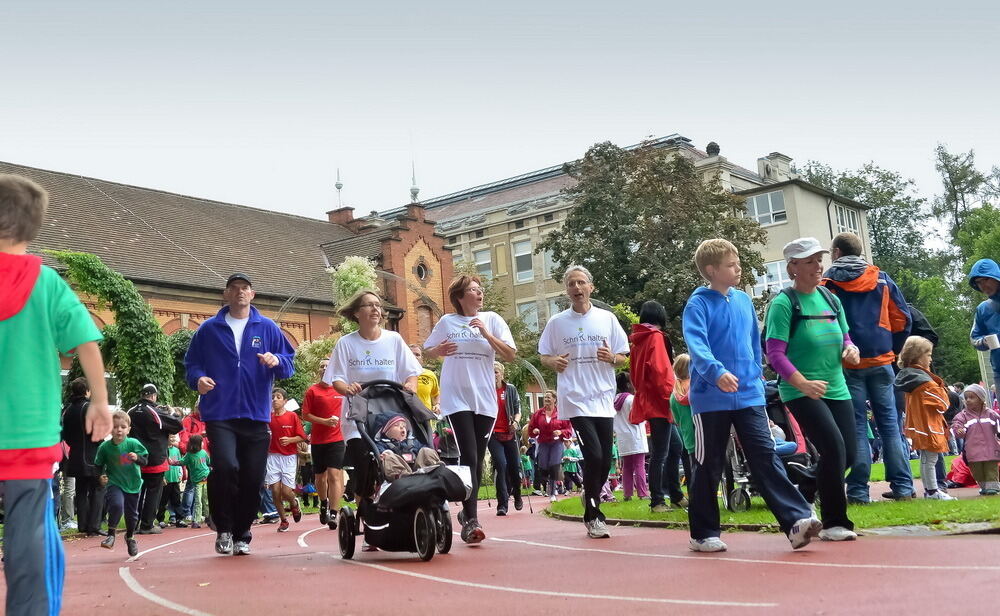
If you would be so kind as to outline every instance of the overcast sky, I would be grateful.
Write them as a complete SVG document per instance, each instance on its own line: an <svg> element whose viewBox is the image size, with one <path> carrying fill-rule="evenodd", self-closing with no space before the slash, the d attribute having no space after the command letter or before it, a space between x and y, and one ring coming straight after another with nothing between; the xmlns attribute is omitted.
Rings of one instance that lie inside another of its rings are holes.
<svg viewBox="0 0 1000 616"><path fill-rule="evenodd" d="M843 169L873 160L915 179L927 196L940 192L931 154L939 141L958 151L975 148L982 167L1000 163L1000 2L663 2L295 2L58 2L5 0L0 6L0 160L321 218L336 205L336 168L342 169L344 203L363 214L408 202L412 158L423 199L575 159L598 140L627 145L647 137L681 133L700 147L715 139L728 159L754 169L757 157L779 150L801 163L813 158Z"/></svg>

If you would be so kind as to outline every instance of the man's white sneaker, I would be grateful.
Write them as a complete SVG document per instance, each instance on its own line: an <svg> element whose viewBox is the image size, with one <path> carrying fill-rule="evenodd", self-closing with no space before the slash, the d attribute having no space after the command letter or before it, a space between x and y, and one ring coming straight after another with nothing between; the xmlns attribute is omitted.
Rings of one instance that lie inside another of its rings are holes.
<svg viewBox="0 0 1000 616"><path fill-rule="evenodd" d="M788 538L793 549L798 549L804 547L810 543L813 538L817 537L823 528L820 520L814 517L810 517L801 519L794 524L788 534Z"/></svg>
<svg viewBox="0 0 1000 616"><path fill-rule="evenodd" d="M610 538L610 534L605 523L598 518L586 523L588 537L593 538Z"/></svg>
<svg viewBox="0 0 1000 616"><path fill-rule="evenodd" d="M727 550L727 546L719 537L711 537L704 539L690 539L689 544L690 551L701 552L723 552Z"/></svg>
<svg viewBox="0 0 1000 616"><path fill-rule="evenodd" d="M838 526L839 527L833 527L820 531L819 538L824 541L852 541L857 539L857 534L853 531L846 528Z"/></svg>
<svg viewBox="0 0 1000 616"><path fill-rule="evenodd" d="M924 498L926 499L947 501L956 500L956 498L940 490L937 490L933 493L929 494L925 494Z"/></svg>

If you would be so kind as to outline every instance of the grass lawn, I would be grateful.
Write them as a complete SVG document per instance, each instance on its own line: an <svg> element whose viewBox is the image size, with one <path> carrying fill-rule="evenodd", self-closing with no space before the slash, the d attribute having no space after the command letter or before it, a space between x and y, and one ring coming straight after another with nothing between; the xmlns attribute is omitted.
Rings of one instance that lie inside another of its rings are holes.
<svg viewBox="0 0 1000 616"><path fill-rule="evenodd" d="M873 463L871 467L871 474L870 481L886 481L885 476L885 468L883 463L879 462L880 463ZM919 460L909 460L913 477L916 479L920 478L920 465ZM956 456L945 456L945 465L946 473L951 467L951 462Z"/></svg>
<svg viewBox="0 0 1000 616"><path fill-rule="evenodd" d="M848 514L859 529L907 525L938 526L947 523L987 522L1000 522L1000 498L987 497L952 501L931 501L920 499L901 502L876 502L866 505L849 505ZM601 509L609 518L639 520L661 520L687 524L687 512L679 509L664 513L651 513L647 500L633 500L629 502L604 503ZM776 520L764 504L762 499L754 497L749 511L736 513L728 511L720 503L721 523L726 524L776 524ZM568 498L552 504L551 510L557 513L582 516L582 502L577 498Z"/></svg>

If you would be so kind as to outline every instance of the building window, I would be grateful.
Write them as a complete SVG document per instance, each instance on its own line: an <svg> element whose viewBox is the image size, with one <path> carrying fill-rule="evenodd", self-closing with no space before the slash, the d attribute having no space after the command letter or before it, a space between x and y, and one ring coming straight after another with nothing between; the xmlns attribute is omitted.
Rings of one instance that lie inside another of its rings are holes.
<svg viewBox="0 0 1000 616"><path fill-rule="evenodd" d="M418 279L422 281L427 279L428 274L428 270L426 266L422 262L416 266L415 270L416 276L417 274Z"/></svg>
<svg viewBox="0 0 1000 616"><path fill-rule="evenodd" d="M484 230L480 229L481 230L477 230L473 233L475 238L480 238L484 237Z"/></svg>
<svg viewBox="0 0 1000 616"><path fill-rule="evenodd" d="M458 236L452 236L447 239L447 243L450 244L454 244L458 243Z"/></svg>
<svg viewBox="0 0 1000 616"><path fill-rule="evenodd" d="M757 220L761 225L765 226L787 221L785 206L782 191L775 191L768 193L754 196L747 199L746 204L747 212L748 216Z"/></svg>
<svg viewBox="0 0 1000 616"><path fill-rule="evenodd" d="M514 222L513 225L515 229L520 229L524 227L525 221L522 219Z"/></svg>
<svg viewBox="0 0 1000 616"><path fill-rule="evenodd" d="M543 253L543 265L544 269L543 274L544 278L552 278L556 265L553 258L553 251L550 249L546 249Z"/></svg>
<svg viewBox="0 0 1000 616"><path fill-rule="evenodd" d="M522 319L528 329L533 332L539 332L539 322L537 304L534 300L517 304L517 311L518 317Z"/></svg>
<svg viewBox="0 0 1000 616"><path fill-rule="evenodd" d="M836 221L838 233L846 232L850 232L860 236L861 232L860 219L857 210L838 204L836 208Z"/></svg>
<svg viewBox="0 0 1000 616"><path fill-rule="evenodd" d="M548 318L550 319L563 310L564 310L567 300L562 297L554 297L548 299Z"/></svg>
<svg viewBox="0 0 1000 616"><path fill-rule="evenodd" d="M473 254L475 264L479 275L488 278L492 277L492 268L491 251L487 247L487 249L475 251Z"/></svg>
<svg viewBox="0 0 1000 616"><path fill-rule="evenodd" d="M516 276L514 281L520 283L533 281L533 264L531 243L529 239L524 241L514 242L512 246L513 251Z"/></svg>
<svg viewBox="0 0 1000 616"><path fill-rule="evenodd" d="M549 222L553 221L554 217L554 215L550 213L549 214L545 214L543 217L543 221L545 222Z"/></svg>
<svg viewBox="0 0 1000 616"><path fill-rule="evenodd" d="M464 261L464 256L462 252L458 250L452 251L453 259L453 264L458 265Z"/></svg>
<svg viewBox="0 0 1000 616"><path fill-rule="evenodd" d="M761 276L757 275L757 283L754 287L753 291L754 297L759 297L763 296L765 292L769 292L772 296L786 287L791 286L792 282L787 273L785 261L773 261L765 264L765 275Z"/></svg>

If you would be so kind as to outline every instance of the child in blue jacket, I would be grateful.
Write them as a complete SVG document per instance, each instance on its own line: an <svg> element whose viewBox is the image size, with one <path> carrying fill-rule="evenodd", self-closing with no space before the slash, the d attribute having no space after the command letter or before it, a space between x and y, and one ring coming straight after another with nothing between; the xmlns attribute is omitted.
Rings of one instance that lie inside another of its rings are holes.
<svg viewBox="0 0 1000 616"><path fill-rule="evenodd" d="M683 333L691 358L689 395L696 440L693 475L689 495L690 549L699 552L719 552L728 549L721 536L717 490L722 474L731 426L735 430L761 493L795 550L804 546L820 533L822 526L801 494L789 480L775 452L766 416L759 328L756 314L749 295L733 287L740 285L741 271L738 250L724 238L703 241L695 253L695 265L710 285L696 289L687 302L683 316Z"/></svg>

